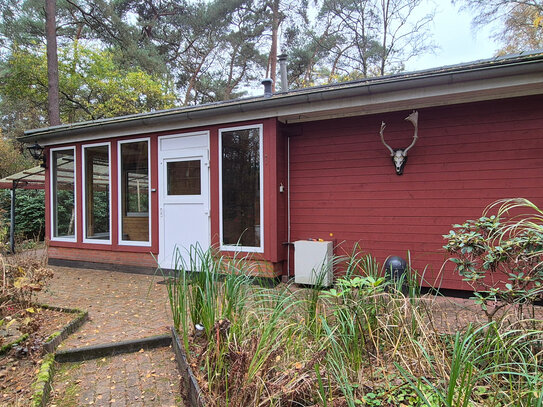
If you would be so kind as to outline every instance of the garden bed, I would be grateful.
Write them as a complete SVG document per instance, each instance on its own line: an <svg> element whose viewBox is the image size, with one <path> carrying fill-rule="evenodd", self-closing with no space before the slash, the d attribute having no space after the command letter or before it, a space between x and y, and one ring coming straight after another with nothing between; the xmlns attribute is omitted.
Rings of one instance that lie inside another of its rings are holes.
<svg viewBox="0 0 543 407"><path fill-rule="evenodd" d="M32 384L35 380L44 356L44 348L47 343L63 336L62 332L75 321L81 320L85 314L78 311L34 306L35 307L19 308L14 306L3 310L11 314L3 316L3 325L0 329L0 340L3 352L0 356L0 405L19 405L24 406L29 405L32 397Z"/></svg>
<svg viewBox="0 0 543 407"><path fill-rule="evenodd" d="M515 306L502 308L499 318L489 323L477 304L470 300L470 307L479 318L459 318L454 306L443 307L443 301L431 296L421 296L413 271L409 269L408 294L404 296L401 287L380 276L382 271L370 256L356 253L342 261L346 276L338 278L333 289L317 287L301 289L293 285L283 285L273 288L253 286L243 261L225 261L211 252L199 252L190 262L198 265L199 273L186 272L181 268L176 277L167 282L174 324L179 334L179 358L187 360L187 376L184 387L191 389L192 375L197 381L188 395L193 404L200 403L198 393L203 397L207 406L376 406L465 406L532 405L543 402L543 369L538 361L543 357L543 323L540 310L535 311L536 320L518 320Z"/></svg>
<svg viewBox="0 0 543 407"><path fill-rule="evenodd" d="M86 320L87 312L35 304L35 294L46 287L54 272L45 266L45 257L40 258L34 253L24 252L16 255L5 257L0 254L0 406L29 406L34 395L39 393L38 398L47 396L48 383L53 356L46 356L55 350L56 346Z"/></svg>

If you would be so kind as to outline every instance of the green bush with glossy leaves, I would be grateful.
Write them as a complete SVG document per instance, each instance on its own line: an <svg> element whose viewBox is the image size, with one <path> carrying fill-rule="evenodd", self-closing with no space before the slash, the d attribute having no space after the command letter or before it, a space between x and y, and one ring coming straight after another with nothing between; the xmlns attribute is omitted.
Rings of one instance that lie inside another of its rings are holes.
<svg viewBox="0 0 543 407"><path fill-rule="evenodd" d="M543 298L543 212L530 201L523 199L497 201L485 210L481 218L474 220L468 220L464 223L453 225L453 229L444 238L448 241L444 248L453 256L449 259L455 264L455 269L474 290L475 298L490 322L499 309L512 304L530 304Z"/></svg>

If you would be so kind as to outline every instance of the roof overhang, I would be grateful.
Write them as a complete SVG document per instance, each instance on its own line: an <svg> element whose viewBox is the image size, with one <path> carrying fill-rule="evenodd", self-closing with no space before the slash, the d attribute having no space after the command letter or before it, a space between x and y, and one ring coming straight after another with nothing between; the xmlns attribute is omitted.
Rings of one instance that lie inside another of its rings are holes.
<svg viewBox="0 0 543 407"><path fill-rule="evenodd" d="M543 53L506 57L468 64L339 84L305 89L275 94L271 97L249 98L149 113L46 128L27 131L20 140L24 142L38 142L44 146L64 143L176 130L275 117L283 123L292 123L358 115L367 115L386 112L405 110L532 95L543 94Z"/></svg>

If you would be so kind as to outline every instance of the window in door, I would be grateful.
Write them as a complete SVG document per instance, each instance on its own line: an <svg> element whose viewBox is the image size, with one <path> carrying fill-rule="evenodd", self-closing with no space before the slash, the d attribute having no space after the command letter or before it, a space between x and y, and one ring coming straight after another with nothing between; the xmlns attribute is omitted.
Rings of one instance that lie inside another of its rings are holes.
<svg viewBox="0 0 543 407"><path fill-rule="evenodd" d="M167 167L167 196L192 195L201 195L201 160L194 160L172 161L166 163Z"/></svg>

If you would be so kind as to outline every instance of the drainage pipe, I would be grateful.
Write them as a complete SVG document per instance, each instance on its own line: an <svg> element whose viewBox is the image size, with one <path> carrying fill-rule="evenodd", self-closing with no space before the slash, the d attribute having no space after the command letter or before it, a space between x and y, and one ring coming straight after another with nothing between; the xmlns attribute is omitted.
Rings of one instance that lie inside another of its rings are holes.
<svg viewBox="0 0 543 407"><path fill-rule="evenodd" d="M290 197L290 136L287 136L287 282L290 278L290 259L291 237L291 221L290 216L291 218Z"/></svg>

